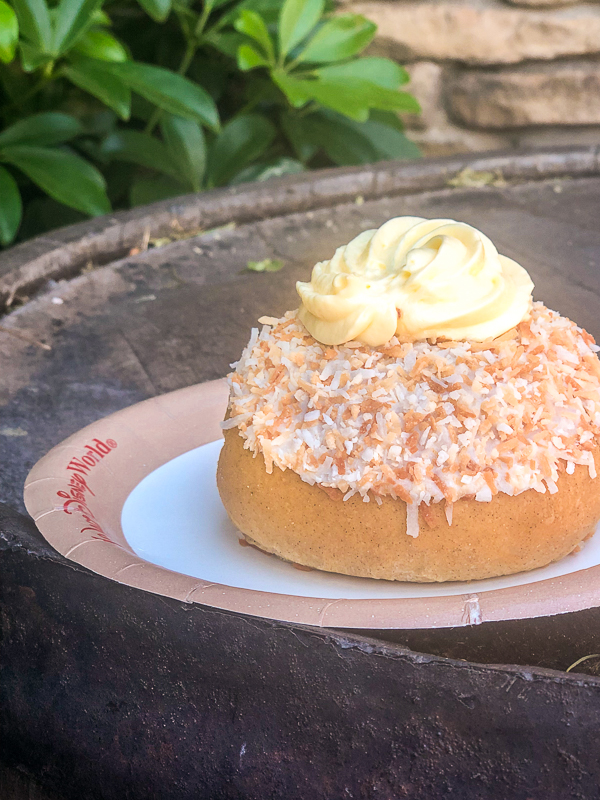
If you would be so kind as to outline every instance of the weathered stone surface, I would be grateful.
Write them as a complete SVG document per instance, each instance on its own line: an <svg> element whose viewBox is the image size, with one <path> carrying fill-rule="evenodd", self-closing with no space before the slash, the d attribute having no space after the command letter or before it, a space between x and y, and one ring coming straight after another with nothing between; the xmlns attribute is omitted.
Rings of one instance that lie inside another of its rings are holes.
<svg viewBox="0 0 600 800"><path fill-rule="evenodd" d="M577 4L580 0L505 0L508 4L515 6L534 8L543 8L567 6L571 6Z"/></svg>
<svg viewBox="0 0 600 800"><path fill-rule="evenodd" d="M418 98L422 110L420 115L406 115L404 122L410 133L410 138L417 143L426 157L448 155L464 152L478 152L504 148L512 144L506 136L469 130L453 123L448 117L444 101L444 68L434 62L422 61L409 64L407 68L410 75L410 83L407 88Z"/></svg>
<svg viewBox="0 0 600 800"><path fill-rule="evenodd" d="M459 122L476 128L487 129L515 128L533 125L585 125L600 124L600 62L572 62L547 65L529 65L515 69L496 71L487 70L465 71L456 75L448 84L448 101L452 115Z"/></svg>
<svg viewBox="0 0 600 800"><path fill-rule="evenodd" d="M535 10L510 7L499 0L472 0L468 2L453 0L422 0L418 2L386 2L374 0L371 2L354 3L343 8L363 14L378 24L379 31L375 46L378 51L401 61L420 59L438 61L453 60L471 64L510 64L530 60L550 60L555 58L600 53L600 6L586 5L578 8Z"/></svg>
<svg viewBox="0 0 600 800"><path fill-rule="evenodd" d="M176 602L109 581L61 558L37 535L30 520L0 509L1 595L0 761L27 772L69 800L235 800L375 798L490 800L589 800L598 796L600 761L595 739L600 711L600 682L597 677L549 672L539 666L564 669L582 656L600 651L599 610L456 629L377 633L380 642L355 634L309 629ZM237 191L229 197L231 219L239 226L164 245L53 286L2 320L52 344L50 352L16 339L2 363L2 388L9 370L27 373L27 386L15 387L4 411L3 425L30 431L17 449L0 442L0 486L16 505L26 470L43 452L83 424L144 397L224 373L247 339L247 330L262 313L282 313L294 296L294 282L325 252L394 215L451 216L482 228L506 255L527 264L542 299L599 336L600 170L595 147L565 151L385 164L330 172ZM223 192L179 200L180 219L207 219ZM465 169L503 174L507 186L448 188ZM94 242L98 253L111 248L133 219L126 211ZM282 257L287 267L277 274L242 272L247 258ZM95 221L62 232L64 250L101 226ZM280 210L246 225L251 201L259 204ZM141 210L141 225L166 216L164 205ZM473 665L463 659L501 663L505 658L528 668ZM0 764L0 799L9 800L6 785ZM27 785L26 798L43 798ZM409 653L406 645L431 656ZM29 253L39 258L39 242ZM401 646L383 641L396 636Z"/></svg>
<svg viewBox="0 0 600 800"><path fill-rule="evenodd" d="M544 147L587 146L597 146L600 141L600 125L596 126L548 127L533 127L519 130L510 134L512 145L521 148Z"/></svg>

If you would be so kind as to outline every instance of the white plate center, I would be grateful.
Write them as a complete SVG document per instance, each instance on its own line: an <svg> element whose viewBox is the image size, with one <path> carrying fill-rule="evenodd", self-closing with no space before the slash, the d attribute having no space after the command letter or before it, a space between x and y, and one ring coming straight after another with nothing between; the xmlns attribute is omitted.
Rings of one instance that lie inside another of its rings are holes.
<svg viewBox="0 0 600 800"><path fill-rule="evenodd" d="M240 545L241 535L229 520L220 500L216 485L216 466L222 444L220 440L190 451L164 464L141 481L128 496L122 511L122 529L126 539L136 554L150 563L203 580L240 588L307 597L341 599L422 598L466 594L516 586L561 576L600 564L600 535L593 536L581 551L545 568L509 576L479 581L432 584L415 584L351 577L318 571L305 572L271 555Z"/></svg>

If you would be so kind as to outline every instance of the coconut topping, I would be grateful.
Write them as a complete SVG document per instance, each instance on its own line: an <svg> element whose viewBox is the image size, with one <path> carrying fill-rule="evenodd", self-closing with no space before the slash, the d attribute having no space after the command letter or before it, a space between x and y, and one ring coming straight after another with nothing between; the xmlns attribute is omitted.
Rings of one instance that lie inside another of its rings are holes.
<svg viewBox="0 0 600 800"><path fill-rule="evenodd" d="M275 466L294 470L302 479L346 500L358 493L366 501L386 495L404 500L410 506L407 533L418 535L417 508L426 516L426 505L445 501L448 524L452 522L452 504L464 496L488 503L499 491L514 496L528 489L555 494L560 471L572 474L576 465L586 465L592 478L596 477L593 453L600 435L600 367L593 338L574 323L536 302L528 319L499 338L481 342L432 340L401 344L395 336L376 349L355 341L331 347L315 341L292 311L281 319L263 318L263 330L256 329L229 379L231 391L229 417L221 426L238 428L248 450L263 454L268 473Z"/></svg>

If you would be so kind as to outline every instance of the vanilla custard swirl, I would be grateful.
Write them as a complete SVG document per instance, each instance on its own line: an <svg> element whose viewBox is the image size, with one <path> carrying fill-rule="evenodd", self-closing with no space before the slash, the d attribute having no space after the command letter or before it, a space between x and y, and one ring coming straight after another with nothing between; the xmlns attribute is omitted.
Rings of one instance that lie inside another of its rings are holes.
<svg viewBox="0 0 600 800"><path fill-rule="evenodd" d="M315 264L310 283L297 282L297 290L302 301L298 315L312 336L323 344L338 345L355 339L371 346L382 345L395 335L402 341L414 341L432 338L481 341L499 336L518 324L530 313L533 284L528 274L519 264L499 254L490 240L483 234L467 224L445 219L428 220L423 218L406 216L392 219L378 229L363 232L348 244L337 249L332 259Z"/></svg>

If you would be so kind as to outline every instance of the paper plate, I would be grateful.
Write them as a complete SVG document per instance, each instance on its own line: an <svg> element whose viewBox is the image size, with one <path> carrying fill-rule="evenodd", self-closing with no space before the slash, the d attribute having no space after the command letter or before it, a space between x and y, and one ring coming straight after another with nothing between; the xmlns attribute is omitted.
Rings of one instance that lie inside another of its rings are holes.
<svg viewBox="0 0 600 800"><path fill-rule="evenodd" d="M88 426L53 449L32 468L25 485L25 504L43 535L62 555L114 581L164 596L251 615L318 626L372 629L454 627L493 621L553 615L600 606L600 534L593 537L580 552L546 568L506 577L462 583L414 584L358 578L299 568L241 543L244 539L229 521L219 499L214 475L222 439L219 425L228 401L225 381L213 381L147 400Z"/></svg>

